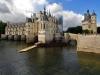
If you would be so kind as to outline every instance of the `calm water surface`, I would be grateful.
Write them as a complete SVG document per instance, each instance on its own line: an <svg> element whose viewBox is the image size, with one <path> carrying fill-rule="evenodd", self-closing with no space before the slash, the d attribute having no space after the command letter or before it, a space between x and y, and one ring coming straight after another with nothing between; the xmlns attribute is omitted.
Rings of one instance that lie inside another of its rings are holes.
<svg viewBox="0 0 100 75"><path fill-rule="evenodd" d="M44 47L31 49L31 50L27 52L19 53L17 51L26 47L30 46L29 44L25 44L25 42L11 41L0 41L0 75L100 75L100 54L86 53L81 52L77 52L76 45L74 45L74 44L62 47Z"/></svg>

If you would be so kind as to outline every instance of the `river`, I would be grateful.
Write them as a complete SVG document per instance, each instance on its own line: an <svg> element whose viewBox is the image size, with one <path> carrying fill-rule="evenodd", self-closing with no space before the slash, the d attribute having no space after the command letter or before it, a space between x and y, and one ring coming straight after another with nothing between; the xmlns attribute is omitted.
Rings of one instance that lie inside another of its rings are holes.
<svg viewBox="0 0 100 75"><path fill-rule="evenodd" d="M6 41L2 40L1 42L0 40L0 75L100 75L100 54L88 53L81 52L77 52L77 49L76 44L69 45L61 47L40 47L32 49L26 52L18 53L18 50L22 49L31 45L32 44L26 44L25 42L17 41Z"/></svg>

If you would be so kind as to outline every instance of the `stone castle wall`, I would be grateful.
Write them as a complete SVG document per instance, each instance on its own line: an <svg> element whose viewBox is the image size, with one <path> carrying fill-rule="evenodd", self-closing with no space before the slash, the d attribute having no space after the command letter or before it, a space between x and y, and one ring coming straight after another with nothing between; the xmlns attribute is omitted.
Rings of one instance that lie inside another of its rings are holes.
<svg viewBox="0 0 100 75"><path fill-rule="evenodd" d="M3 40L7 40L8 38L8 36L4 34L1 34L1 39Z"/></svg>
<svg viewBox="0 0 100 75"><path fill-rule="evenodd" d="M83 35L78 35L77 46L77 51L91 52L96 53L100 53L100 35L85 35L87 36Z"/></svg>
<svg viewBox="0 0 100 75"><path fill-rule="evenodd" d="M31 35L27 35L29 36L26 36L26 43L34 43L38 42L38 36Z"/></svg>
<svg viewBox="0 0 100 75"><path fill-rule="evenodd" d="M70 37L68 33L64 33L64 38L66 43L68 43Z"/></svg>

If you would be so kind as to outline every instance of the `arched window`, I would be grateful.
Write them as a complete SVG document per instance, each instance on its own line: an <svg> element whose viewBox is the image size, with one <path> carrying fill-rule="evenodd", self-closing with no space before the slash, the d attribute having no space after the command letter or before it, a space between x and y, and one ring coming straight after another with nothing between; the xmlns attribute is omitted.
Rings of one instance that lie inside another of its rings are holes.
<svg viewBox="0 0 100 75"><path fill-rule="evenodd" d="M44 25L44 30L45 28L45 23Z"/></svg>

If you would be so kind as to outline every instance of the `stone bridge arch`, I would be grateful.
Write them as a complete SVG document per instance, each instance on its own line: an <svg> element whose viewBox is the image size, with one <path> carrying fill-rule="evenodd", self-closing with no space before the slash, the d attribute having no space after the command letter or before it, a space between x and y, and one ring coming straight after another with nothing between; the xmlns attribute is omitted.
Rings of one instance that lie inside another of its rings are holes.
<svg viewBox="0 0 100 75"><path fill-rule="evenodd" d="M76 40L77 42L78 38L77 34L75 34L69 33L69 40Z"/></svg>
<svg viewBox="0 0 100 75"><path fill-rule="evenodd" d="M78 41L78 34L68 33L64 33L65 41L66 42L68 42L70 40L76 40L77 43Z"/></svg>

